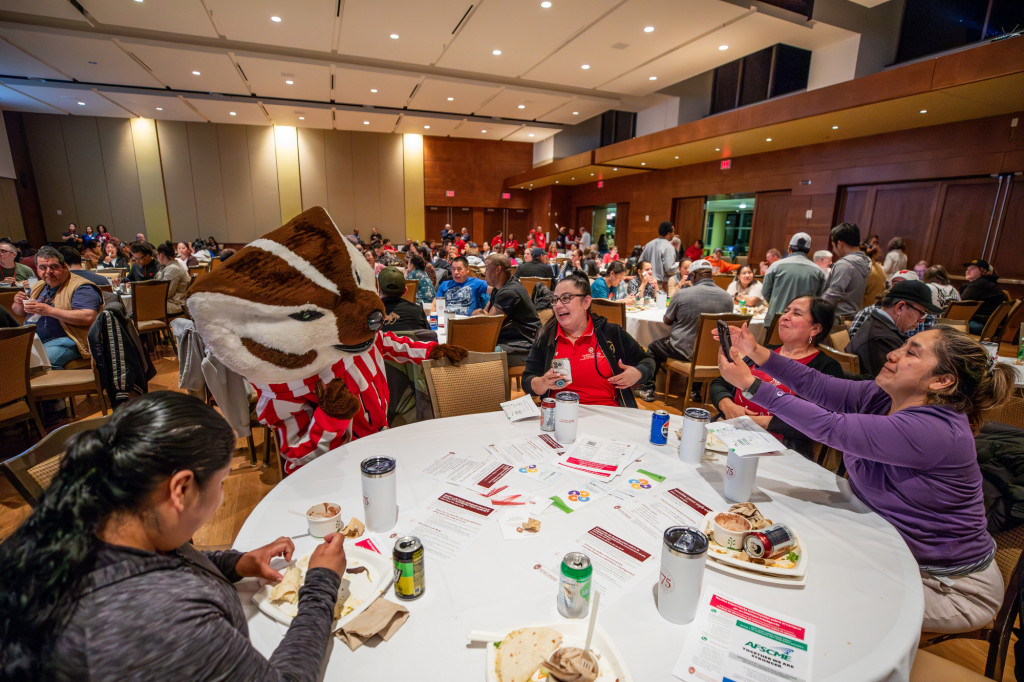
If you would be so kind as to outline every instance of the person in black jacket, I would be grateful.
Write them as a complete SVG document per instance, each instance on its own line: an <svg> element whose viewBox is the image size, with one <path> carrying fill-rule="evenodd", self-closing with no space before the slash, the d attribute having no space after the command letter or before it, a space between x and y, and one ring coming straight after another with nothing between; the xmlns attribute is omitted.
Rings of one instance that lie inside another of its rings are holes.
<svg viewBox="0 0 1024 682"><path fill-rule="evenodd" d="M385 314L383 330L392 332L411 331L430 328L428 320L421 304L413 303L403 298L406 282L404 273L396 267L390 266L382 269L378 276L378 282L381 300L385 308Z"/></svg>
<svg viewBox="0 0 1024 682"><path fill-rule="evenodd" d="M999 305L1007 299L1007 295L997 284L998 276L987 261L980 259L976 259L964 264L965 276L968 282L960 292L961 301L981 301L981 305L969 322L969 332L973 334L980 334L987 320Z"/></svg>
<svg viewBox="0 0 1024 682"><path fill-rule="evenodd" d="M874 379L886 364L890 353L903 346L906 335L918 325L929 312L937 314L942 311L932 302L931 291L925 284L915 280L904 280L893 285L883 296L882 300L861 325L844 351L859 356L861 373L868 378Z"/></svg>
<svg viewBox="0 0 1024 682"><path fill-rule="evenodd" d="M784 310L778 322L779 335L783 342L779 345L766 347L782 356L794 359L825 374L841 378L845 376L838 362L819 350L816 346L828 338L834 319L834 308L822 298L805 296L794 299ZM746 398L742 392L720 376L712 382L709 389L709 400L726 419L747 415L764 428L779 437L786 446L809 458L812 454L813 442L800 431ZM764 381L776 383L780 390L792 392L755 367L752 372Z"/></svg>
<svg viewBox="0 0 1024 682"><path fill-rule="evenodd" d="M532 395L543 396L563 389L579 393L580 403L629 407L638 407L630 388L652 382L656 369L653 358L621 327L590 311L591 300L589 280L585 276L573 274L558 282L555 289L554 316L540 329L527 359L522 381L523 389ZM551 364L555 358L567 360L568 369L556 373ZM557 386L555 382L561 379L569 379L564 386Z"/></svg>

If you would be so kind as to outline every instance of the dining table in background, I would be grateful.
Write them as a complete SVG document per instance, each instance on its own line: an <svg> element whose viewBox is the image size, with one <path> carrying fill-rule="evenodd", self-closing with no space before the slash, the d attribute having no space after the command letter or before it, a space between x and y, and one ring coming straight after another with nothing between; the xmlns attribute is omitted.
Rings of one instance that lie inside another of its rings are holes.
<svg viewBox="0 0 1024 682"><path fill-rule="evenodd" d="M569 515L552 506L539 515L541 532L523 539L505 540L496 523L485 529L452 563L442 565L425 542L425 592L419 599L405 603L412 617L388 642L351 651L333 637L324 680L423 678L461 680L485 679L485 648L466 642L470 630L507 632L516 628L562 621L556 609L556 584L538 570L542 562L576 549L575 539L598 525L650 553L639 578L615 598L602 601L598 620L618 649L636 682L667 682L691 626L671 624L659 615L654 599L662 546L623 518L609 496ZM811 674L814 680L906 680L917 649L923 612L923 593L917 563L896 530L854 496L847 481L793 452L761 459L752 501L770 518L792 526L809 556L805 586L776 586L706 567L703 586L815 626ZM397 459L398 523L392 532L366 534L388 558L396 537L410 530L413 519L423 520L426 506L447 491L471 499L475 493L438 482L422 473L424 467L450 452L480 458L488 444L540 435L537 418L511 424L501 412L424 421L384 431L337 448L299 469L273 488L248 516L233 545L237 550L248 551L282 536L296 536L296 558L311 552L316 542L306 535L306 520L289 512L327 501L341 504L343 520L363 515L359 464L365 457L387 455ZM667 446L649 445L651 412L624 408L582 406L577 432L636 443L644 469L667 476L658 489L679 489L716 511L729 508L724 496L724 455L695 467L677 459L679 416L671 416ZM254 608L250 598L260 583L250 580L237 584L255 647L269 657L282 639L285 628ZM513 470L503 482L547 496L555 491Z"/></svg>

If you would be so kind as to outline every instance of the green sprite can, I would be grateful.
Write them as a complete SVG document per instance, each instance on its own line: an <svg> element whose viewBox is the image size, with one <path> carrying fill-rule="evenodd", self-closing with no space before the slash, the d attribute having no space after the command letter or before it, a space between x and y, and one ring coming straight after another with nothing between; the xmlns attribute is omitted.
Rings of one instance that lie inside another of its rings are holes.
<svg viewBox="0 0 1024 682"><path fill-rule="evenodd" d="M571 552L564 556L561 566L557 603L557 607L560 614L567 618L583 618L588 615L593 567L589 558L586 554L579 552Z"/></svg>
<svg viewBox="0 0 1024 682"><path fill-rule="evenodd" d="M397 539L393 551L393 563L395 571L395 593L398 598L405 600L413 600L419 598L425 590L424 551L422 543L416 536L407 536Z"/></svg>

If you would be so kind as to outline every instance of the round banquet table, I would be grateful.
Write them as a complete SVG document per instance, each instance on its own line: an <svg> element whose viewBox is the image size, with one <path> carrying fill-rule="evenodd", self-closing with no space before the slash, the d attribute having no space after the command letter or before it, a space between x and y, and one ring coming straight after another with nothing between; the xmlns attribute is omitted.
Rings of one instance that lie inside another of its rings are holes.
<svg viewBox="0 0 1024 682"><path fill-rule="evenodd" d="M466 634L474 629L503 631L560 620L555 605L555 584L532 569L539 559L573 550L573 539L598 524L653 553L639 580L621 596L601 605L599 621L619 650L636 681L674 680L671 671L690 626L670 624L659 615L653 597L662 549L601 505L566 514L552 506L539 515L543 525L538 536L506 542L496 524L487 528L448 566L432 560L426 545L426 591L420 599L405 603L412 616L389 642L352 651L333 637L325 680L400 679L412 670L431 671L423 679L484 679L485 651L467 643ZM918 644L923 612L923 594L916 562L894 528L853 496L847 481L791 451L761 460L753 500L768 518L788 521L811 552L805 587L782 587L741 579L707 567L704 586L814 624L816 631L811 676L816 680L906 680ZM347 444L311 462L278 484L254 509L235 540L235 548L246 552L282 535L296 536L296 557L312 551L315 541L306 535L305 520L289 513L326 500L341 503L343 518L362 515L359 464L364 457L386 454L398 459L399 533L408 529L411 516L445 491L466 495L472 493L427 477L420 470L452 449L464 455L484 455L486 444L540 434L537 418L511 424L501 412L419 422L389 430ZM648 444L651 412L629 408L581 407L579 432L637 443L645 466L668 477L659 489L679 488L715 510L729 507L722 496L724 456L695 468L676 458L681 417L672 416L668 446ZM259 583L251 579L238 584L254 645L268 658L283 637L283 627L256 610L249 599ZM545 488L512 471L510 485L540 492ZM387 557L394 541L385 533L368 535Z"/></svg>
<svg viewBox="0 0 1024 682"><path fill-rule="evenodd" d="M1000 356L996 359L1002 364L1007 365L1013 369L1014 373L1014 384L1015 388L1024 388L1024 365L1016 365L1016 357Z"/></svg>
<svg viewBox="0 0 1024 682"><path fill-rule="evenodd" d="M665 324L663 320L666 308L652 306L644 310L626 313L626 325L627 331L638 343L646 348L655 340L667 337L671 329L670 325ZM764 328L764 316L752 318L747 326L758 342L763 342ZM733 310L739 314L738 307Z"/></svg>

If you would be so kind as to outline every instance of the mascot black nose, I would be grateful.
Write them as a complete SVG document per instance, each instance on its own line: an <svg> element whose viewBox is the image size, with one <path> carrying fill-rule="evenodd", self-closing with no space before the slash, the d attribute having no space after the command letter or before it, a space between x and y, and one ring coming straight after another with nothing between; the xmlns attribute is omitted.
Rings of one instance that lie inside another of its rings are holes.
<svg viewBox="0 0 1024 682"><path fill-rule="evenodd" d="M372 331L377 331L382 327L383 321L383 314L379 311L375 310L367 317L367 326Z"/></svg>

